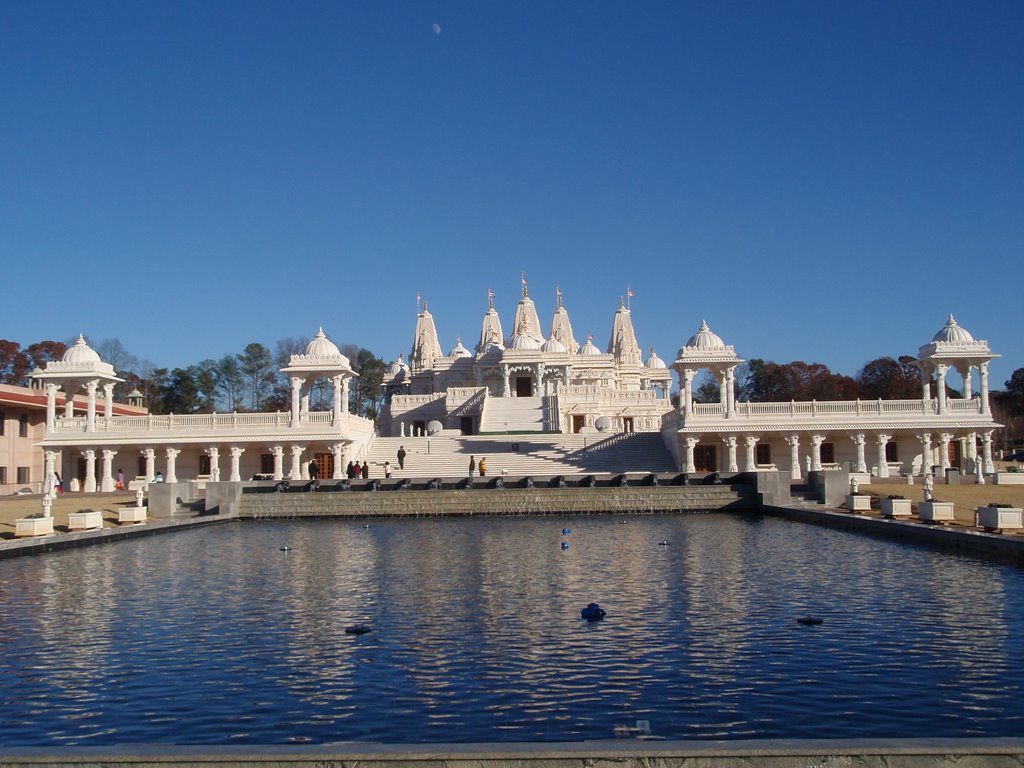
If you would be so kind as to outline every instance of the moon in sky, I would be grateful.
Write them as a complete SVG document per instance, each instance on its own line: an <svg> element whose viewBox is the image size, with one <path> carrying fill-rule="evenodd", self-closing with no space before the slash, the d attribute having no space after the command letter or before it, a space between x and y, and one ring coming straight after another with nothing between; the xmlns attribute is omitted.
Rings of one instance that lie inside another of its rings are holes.
<svg viewBox="0 0 1024 768"><path fill-rule="evenodd" d="M432 28L433 32L437 35L441 34L442 29L440 25L441 24L435 23L433 25L432 23Z"/></svg>

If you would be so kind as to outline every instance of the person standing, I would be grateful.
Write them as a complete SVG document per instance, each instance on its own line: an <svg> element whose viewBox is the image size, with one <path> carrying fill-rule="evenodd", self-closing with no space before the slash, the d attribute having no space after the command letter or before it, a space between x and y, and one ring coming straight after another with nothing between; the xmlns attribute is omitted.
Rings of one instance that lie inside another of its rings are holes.
<svg viewBox="0 0 1024 768"><path fill-rule="evenodd" d="M356 475L355 476L355 471L353 462L349 461L347 465L346 472L348 479L354 479Z"/></svg>
<svg viewBox="0 0 1024 768"><path fill-rule="evenodd" d="M360 479L362 472L362 466L357 462L353 465L354 477L356 479Z"/></svg>
<svg viewBox="0 0 1024 768"><path fill-rule="evenodd" d="M318 474L319 474L317 465L315 461L311 461L308 468L309 476L310 479L314 480L318 479Z"/></svg>
<svg viewBox="0 0 1024 768"><path fill-rule="evenodd" d="M471 456L469 464L469 478L473 478L476 467L475 456Z"/></svg>
<svg viewBox="0 0 1024 768"><path fill-rule="evenodd" d="M391 477L391 466L389 461L385 461L383 466L384 474L385 478L387 479Z"/></svg>
<svg viewBox="0 0 1024 768"><path fill-rule="evenodd" d="M406 455L405 447L401 445L397 453L397 457L399 465L400 470L404 470L404 462Z"/></svg>
<svg viewBox="0 0 1024 768"><path fill-rule="evenodd" d="M369 479L369 468L368 463L365 459L362 465L362 476L364 480Z"/></svg>
<svg viewBox="0 0 1024 768"><path fill-rule="evenodd" d="M119 468L117 472L116 490L120 491L125 489L125 477L123 469Z"/></svg>
<svg viewBox="0 0 1024 768"><path fill-rule="evenodd" d="M479 460L478 465L480 477L486 477L486 460L484 456Z"/></svg>

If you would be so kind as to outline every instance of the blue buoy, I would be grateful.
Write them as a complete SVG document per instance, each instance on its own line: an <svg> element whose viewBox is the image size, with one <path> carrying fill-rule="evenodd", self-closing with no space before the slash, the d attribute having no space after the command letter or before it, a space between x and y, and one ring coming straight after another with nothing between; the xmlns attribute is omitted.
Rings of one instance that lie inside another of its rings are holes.
<svg viewBox="0 0 1024 768"><path fill-rule="evenodd" d="M570 546L568 542L562 542L561 545L561 549L564 550L568 550Z"/></svg>
<svg viewBox="0 0 1024 768"><path fill-rule="evenodd" d="M561 532L565 535L571 534L572 532L570 528L563 528Z"/></svg>
<svg viewBox="0 0 1024 768"><path fill-rule="evenodd" d="M346 634L361 635L371 632L371 628L365 624L356 624L345 628L344 630Z"/></svg>
<svg viewBox="0 0 1024 768"><path fill-rule="evenodd" d="M586 607L581 610L581 617L591 622L602 620L606 615L606 611L596 603L591 603Z"/></svg>

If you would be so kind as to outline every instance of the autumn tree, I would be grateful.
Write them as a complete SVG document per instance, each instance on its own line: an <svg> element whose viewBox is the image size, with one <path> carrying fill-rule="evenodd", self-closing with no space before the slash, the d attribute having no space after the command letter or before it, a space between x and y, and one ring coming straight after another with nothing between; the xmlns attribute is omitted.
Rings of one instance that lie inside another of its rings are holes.
<svg viewBox="0 0 1024 768"><path fill-rule="evenodd" d="M860 388L860 397L866 399L886 399L891 400L920 399L922 391L921 371L915 363L915 358L908 356L901 356L898 360L888 357L881 357L867 363L856 377Z"/></svg>
<svg viewBox="0 0 1024 768"><path fill-rule="evenodd" d="M7 340L0 340L0 383L14 385L22 385L29 368L29 358L21 349L20 343Z"/></svg>

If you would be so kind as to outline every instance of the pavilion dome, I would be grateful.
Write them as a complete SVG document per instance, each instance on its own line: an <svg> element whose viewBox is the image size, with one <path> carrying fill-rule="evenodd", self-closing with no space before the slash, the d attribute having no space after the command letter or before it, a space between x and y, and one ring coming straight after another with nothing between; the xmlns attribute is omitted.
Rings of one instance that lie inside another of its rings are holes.
<svg viewBox="0 0 1024 768"><path fill-rule="evenodd" d="M74 346L70 347L64 354L62 358L62 362L73 365L88 365L101 362L100 355L88 345L82 335L80 335Z"/></svg>
<svg viewBox="0 0 1024 768"><path fill-rule="evenodd" d="M308 344L305 351L305 355L311 358L336 358L342 355L338 347L326 337L321 326L314 338Z"/></svg>
<svg viewBox="0 0 1024 768"><path fill-rule="evenodd" d="M508 349L517 350L541 350L544 344L541 340L529 334L523 333L518 333L509 340Z"/></svg>
<svg viewBox="0 0 1024 768"><path fill-rule="evenodd" d="M602 354L599 348L596 347L593 343L592 337L588 337L586 343L578 350L578 355L583 356L593 356Z"/></svg>
<svg viewBox="0 0 1024 768"><path fill-rule="evenodd" d="M702 320L699 330L686 342L685 347L692 348L703 351L714 351L725 350L726 346L720 337L711 331L706 322Z"/></svg>
<svg viewBox="0 0 1024 768"><path fill-rule="evenodd" d="M541 348L541 351L547 353L556 353L563 354L568 352L567 346L553 336L546 341L545 341Z"/></svg>
<svg viewBox="0 0 1024 768"><path fill-rule="evenodd" d="M448 355L449 358L454 359L459 359L472 357L472 353L463 345L459 337L455 346L451 350Z"/></svg>
<svg viewBox="0 0 1024 768"><path fill-rule="evenodd" d="M933 342L960 343L972 343L975 341L972 335L968 331L957 324L954 316L951 313L946 324L932 339Z"/></svg>
<svg viewBox="0 0 1024 768"><path fill-rule="evenodd" d="M408 373L409 369L408 365L404 362L403 355L400 353L397 359L390 364L389 374L393 377Z"/></svg>
<svg viewBox="0 0 1024 768"><path fill-rule="evenodd" d="M650 356L644 365L649 369L666 369L667 367L666 363L657 355L653 347L650 349Z"/></svg>

